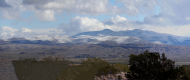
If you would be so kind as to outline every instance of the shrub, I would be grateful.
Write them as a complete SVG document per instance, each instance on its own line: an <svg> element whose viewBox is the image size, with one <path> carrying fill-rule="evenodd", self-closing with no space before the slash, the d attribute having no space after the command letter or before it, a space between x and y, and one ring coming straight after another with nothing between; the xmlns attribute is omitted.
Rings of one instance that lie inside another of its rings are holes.
<svg viewBox="0 0 190 80"><path fill-rule="evenodd" d="M181 77L184 73L184 69L183 67L175 68L174 69L174 64L175 62L170 60L166 58L164 52L160 58L160 54L157 52L149 52L147 49L145 52L138 55L132 54L128 57L130 57L129 61L130 69L128 70L132 71L127 74L126 73L126 77L133 80L136 79L148 80L152 79L157 80L166 80L170 79L168 80L180 79Z"/></svg>
<svg viewBox="0 0 190 80"><path fill-rule="evenodd" d="M68 61L63 59L59 56L54 58L49 56L50 57L43 58L41 61L37 61L37 60L33 58L29 59L25 58L27 59L13 60L12 61L13 65L15 69L16 77L17 75L18 80L55 80L55 79L60 73L60 71L65 70L69 68L69 64L72 63ZM60 58L62 59L60 60L59 60Z"/></svg>

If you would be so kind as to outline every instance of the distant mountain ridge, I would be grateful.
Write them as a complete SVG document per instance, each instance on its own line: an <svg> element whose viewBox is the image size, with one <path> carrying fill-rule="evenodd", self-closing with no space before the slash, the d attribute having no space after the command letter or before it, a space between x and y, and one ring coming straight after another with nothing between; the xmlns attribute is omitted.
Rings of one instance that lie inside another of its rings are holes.
<svg viewBox="0 0 190 80"><path fill-rule="evenodd" d="M68 36L64 36L56 35L52 36L48 35L39 35L35 37L31 38L11 38L5 41L1 40L0 43L1 44L11 43L26 44L34 44L53 45L62 43L65 44L74 44L78 45L83 44L102 44L107 43L106 41L110 41L115 44L115 43L120 44L137 44L141 43L146 44L160 44L177 45L190 45L190 37L175 36L175 35L161 33L157 33L152 31L140 30L139 29L123 31L114 31L107 29L105 29L101 31L95 31L83 32L70 37ZM107 42L109 43L111 42Z"/></svg>
<svg viewBox="0 0 190 80"><path fill-rule="evenodd" d="M107 36L127 36L140 38L148 41L155 42L160 42L170 45L190 45L190 37L175 36L175 35L168 34L162 33L158 33L151 31L141 30L137 29L133 30L121 31L114 31L107 29L105 29L101 31L93 31L80 33L73 36L71 37L75 38L75 37L83 35L96 36L102 35Z"/></svg>
<svg viewBox="0 0 190 80"><path fill-rule="evenodd" d="M141 43L146 44L160 44L162 43L158 43L152 42L142 39L134 37L124 36L126 37L112 36L88 36L84 35L82 36L78 36L75 38L71 38L67 37L59 39L54 37L49 37L46 39L44 39L48 36L43 37L43 36L38 39L39 38L33 39L17 38L11 38L7 41L1 40L0 42L3 44L12 43L16 44L14 43L21 44L36 44L47 45L51 45L68 44L73 44L77 45L84 44L109 44L107 43L112 44L140 44L138 43L143 44Z"/></svg>

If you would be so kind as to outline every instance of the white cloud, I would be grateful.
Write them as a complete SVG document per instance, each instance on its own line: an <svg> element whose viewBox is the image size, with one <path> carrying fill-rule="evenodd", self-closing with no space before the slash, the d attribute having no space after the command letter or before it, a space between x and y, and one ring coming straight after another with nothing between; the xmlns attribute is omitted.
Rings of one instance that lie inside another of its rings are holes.
<svg viewBox="0 0 190 80"><path fill-rule="evenodd" d="M12 19L23 20L22 15L21 17L21 12L28 11L36 13L34 15L40 19L38 20L49 21L54 21L56 20L55 17L56 14L60 14L64 12L73 13L82 14L93 15L97 15L107 13L109 12L108 7L108 0L15 0L6 0L7 4L11 6L12 7L5 8L1 8L0 6L0 12L2 12L1 17L4 19Z"/></svg>
<svg viewBox="0 0 190 80"><path fill-rule="evenodd" d="M106 13L108 9L107 4L108 6L108 0L87 0L89 1L83 0L78 0L80 1L75 1L77 2L73 5L77 5L73 7L74 9L75 10L79 12L79 13L86 14L97 14L98 13L99 14Z"/></svg>
<svg viewBox="0 0 190 80"><path fill-rule="evenodd" d="M137 24L133 21L129 21L125 18L118 15L116 16L111 18L108 22L112 22L112 24L110 25L105 24L105 22L101 22L96 19L85 17L81 17L77 16L77 17L71 19L69 24L61 24L59 28L40 29L29 29L27 28L15 29L8 26L5 26L1 27L0 32L0 37L4 39L7 39L13 37L23 37L30 38L35 37L39 35L53 35L51 36L58 35L66 35L71 36L81 32L93 31L97 31L105 29L110 29L114 31L118 31L129 30L138 29L154 31L160 33L164 33L176 35L181 36L189 36L190 32L190 25L178 26L165 26L146 24Z"/></svg>
<svg viewBox="0 0 190 80"><path fill-rule="evenodd" d="M16 19L14 20L25 21L22 19L21 12L29 10L27 11L31 10L29 11L34 11L34 8L32 6L26 5L22 5L22 0L6 0L7 4L8 4L12 7L8 7L4 8L6 7L0 8L0 12L3 14L0 15L2 19L7 19L11 20Z"/></svg>
<svg viewBox="0 0 190 80"><path fill-rule="evenodd" d="M130 30L134 28L132 26L132 28L127 26L128 24L128 22L126 18L122 17L121 18L118 14L117 16L111 18L108 22L112 23L114 25L108 25L104 23L99 21L96 19L85 17L81 17L77 16L77 17L71 19L69 24L61 24L59 28L60 28L61 30L62 28L66 35L67 35L71 36L81 32L93 31L97 31L105 29L110 29L115 31L124 30Z"/></svg>
<svg viewBox="0 0 190 80"><path fill-rule="evenodd" d="M86 17L76 17L72 19L71 19L69 24L64 24L60 25L60 29L64 29L62 30L66 33L64 34L71 36L81 32L93 31L97 31L105 29L110 29L114 31L118 31L129 30L137 29L148 30L160 33L164 33L176 35L181 36L187 36L187 34L190 34L190 27L189 25L183 26L165 26L159 25L147 24L143 23L137 24L137 23L133 21L129 21L125 18L118 15L114 17L113 17L109 20L106 22L101 22L95 19L90 18ZM108 25L109 24L111 25Z"/></svg>
<svg viewBox="0 0 190 80"><path fill-rule="evenodd" d="M190 20L189 22L188 18L190 13L187 9L189 9L190 7L189 2L190 4L190 1L188 0L171 0L167 1L165 0L161 0L162 3L158 5L161 7L162 13L161 13L157 16L164 18L168 19L167 20L167 22L169 22L174 26L178 26L189 25Z"/></svg>
<svg viewBox="0 0 190 80"><path fill-rule="evenodd" d="M55 21L55 15L54 17L55 12L53 10L49 10L41 11L37 10L36 13L36 14L39 18L40 20L47 21Z"/></svg>
<svg viewBox="0 0 190 80"><path fill-rule="evenodd" d="M112 17L111 20L113 23L124 22L122 21L126 21L128 20L124 17L120 17L118 14L116 17Z"/></svg>
<svg viewBox="0 0 190 80"><path fill-rule="evenodd" d="M0 36L4 38L7 38L15 36L15 32L16 32L20 31L18 29L14 29L8 26L2 26L0 30Z"/></svg>
<svg viewBox="0 0 190 80"><path fill-rule="evenodd" d="M18 19L22 16L20 16L20 12L10 8L9 8L5 10L0 9L0 11L4 12L0 15L3 19L11 19L9 20L14 19Z"/></svg>
<svg viewBox="0 0 190 80"><path fill-rule="evenodd" d="M161 14L157 15L160 16L163 20L163 22L168 22L175 25L180 25L189 24L189 21L187 17L189 17L190 12L186 9L190 8L189 2L190 2L189 0L168 0L170 1L162 0L116 0L116 4L117 3L123 4L123 6L119 7L115 5L111 5L109 4L109 0L6 0L7 5L10 5L11 7L4 8L0 8L0 12L2 12L1 17L4 19L17 19L22 20L21 13L21 12L25 11L29 11L34 12L36 17L37 17L41 20L50 21L56 21L55 16L56 14L60 14L64 12L89 15L109 14L118 14L116 15L124 14L134 16L140 14L148 15L149 17L153 16L155 10L155 6L160 6L160 8L164 14L165 15ZM150 20L154 18L149 18ZM153 19L156 20L157 18Z"/></svg>
<svg viewBox="0 0 190 80"><path fill-rule="evenodd" d="M108 0L56 0L42 4L35 5L38 3L34 3L33 5L38 9L49 10L62 10L64 13L64 11L75 12L81 14L90 14L95 15L107 12L108 6L107 8L108 2Z"/></svg>
<svg viewBox="0 0 190 80"><path fill-rule="evenodd" d="M190 20L190 17L186 17L186 20Z"/></svg>
<svg viewBox="0 0 190 80"><path fill-rule="evenodd" d="M157 5L157 1L155 0L118 0L115 2L123 4L123 8L122 6L123 9L121 9L123 13L125 13L126 15L126 13L130 15L136 15L140 13L143 14L153 14L155 5Z"/></svg>
<svg viewBox="0 0 190 80"><path fill-rule="evenodd" d="M54 35L58 34L63 35L64 33L61 29L55 28L49 28L45 29L32 29L32 33L33 32L37 34L44 35Z"/></svg>
<svg viewBox="0 0 190 80"><path fill-rule="evenodd" d="M146 24L156 25L165 26L176 26L189 25L190 23L189 18L188 18L190 13L188 9L190 8L190 4L189 6L190 1L188 0L117 0L116 2L123 4L123 5L120 10L123 10L120 12L116 14L121 14L121 13L129 15L133 15L142 14L147 15L147 17L145 17L144 22ZM157 15L154 15L155 7L155 6L159 6L162 12ZM118 7L117 9L119 9Z"/></svg>
<svg viewBox="0 0 190 80"><path fill-rule="evenodd" d="M42 1L36 0L23 0L22 4L20 5L26 6L31 5L29 6L34 6L37 11L33 11L38 13L40 10L43 14L43 11L50 10L56 12L67 12L71 13L84 14L97 15L105 13L109 12L108 11L108 0L47 0L43 1L43 0ZM36 15L38 15L37 13Z"/></svg>
<svg viewBox="0 0 190 80"><path fill-rule="evenodd" d="M182 26L169 26L165 27L159 26L153 26L149 25L149 26L146 25L147 28L144 30L148 30L160 33L165 33L179 36L189 36L190 37L189 35L186 34L190 34L190 25Z"/></svg>
<svg viewBox="0 0 190 80"><path fill-rule="evenodd" d="M27 28L24 27L19 30L22 32L31 32L33 31Z"/></svg>
<svg viewBox="0 0 190 80"><path fill-rule="evenodd" d="M18 37L31 38L41 35L48 35L52 36L57 35L62 35L65 33L60 29L55 28L45 29L29 29L24 27L20 29L15 29L8 26L2 26L0 29L0 38L3 39L8 39L14 37Z"/></svg>
<svg viewBox="0 0 190 80"><path fill-rule="evenodd" d="M39 18L39 20L46 21L56 21L55 15L60 14L64 12L80 14L91 15L95 15L104 14L108 15L117 14L117 16L110 19L109 21L105 22L101 22L96 19L94 19L86 17L76 17L72 19L71 20L69 24L61 24L61 27L60 27L63 31L56 30L52 31L51 30L47 31L42 30L34 34L42 34L45 32L47 35L49 31L53 34L57 34L57 32L61 33L65 32L69 35L73 35L80 32L91 31L93 31L105 29L110 29L115 31L124 30L140 29L156 31L157 32L168 33L178 35L185 35L189 34L189 30L190 20L189 16L190 12L188 9L190 8L190 4L189 6L190 1L188 0L154 0L116 0L117 3L120 3L124 5L120 7L119 7L115 5L110 5L108 0L5 0L6 5L5 5L3 5L8 7L4 7L3 8L1 4L0 10L1 14L0 15L2 19L15 19L20 21L24 21L26 20L21 17L21 12L25 11L29 11L34 12L34 16ZM134 21L130 21L123 17L119 16L121 14L125 14L131 16L141 14L148 15L144 18L143 22ZM154 12L155 6L160 6L161 13L154 15ZM14 34L10 34L11 37ZM10 5L9 8L7 5Z"/></svg>
<svg viewBox="0 0 190 80"><path fill-rule="evenodd" d="M79 16L76 17L70 21L74 22L72 23L78 23L81 31L83 32L86 31L95 31L104 29L104 28L103 24L96 19L91 19L87 17L77 17Z"/></svg>
<svg viewBox="0 0 190 80"><path fill-rule="evenodd" d="M71 8L71 5L75 4L72 2L74 1L65 1L64 6L62 3L56 2L52 2L42 5L41 8L46 9L56 9L54 10L59 9L64 9Z"/></svg>
<svg viewBox="0 0 190 80"><path fill-rule="evenodd" d="M34 12L36 17L37 17L41 20L48 21L56 21L55 16L56 14L60 14L64 12L89 15L109 14L117 14L117 15L121 14L125 14L133 16L140 14L148 15L150 17L154 14L155 8L155 6L160 6L160 8L164 14L161 14L157 15L163 18L167 18L162 20L164 21L162 22L168 22L172 24L178 25L189 24L189 20L187 20L190 14L188 10L185 10L189 8L190 8L189 4L188 4L190 1L188 0L168 0L170 1L161 0L116 0L117 3L123 4L123 6L119 7L115 5L110 5L108 0L15 0L6 0L7 4L13 7L5 8L0 8L0 12L2 12L1 17L4 19L20 19L21 17L21 12L25 11L29 11ZM154 18L149 18L150 20ZM153 19L156 20L157 18Z"/></svg>
<svg viewBox="0 0 190 80"><path fill-rule="evenodd" d="M73 35L80 32L91 31L95 31L104 29L104 27L103 23L102 23L96 19L91 19L87 17L80 17L78 16L70 20L70 24L61 24L60 27L61 25L60 29L64 29L62 30L65 31L67 35Z"/></svg>

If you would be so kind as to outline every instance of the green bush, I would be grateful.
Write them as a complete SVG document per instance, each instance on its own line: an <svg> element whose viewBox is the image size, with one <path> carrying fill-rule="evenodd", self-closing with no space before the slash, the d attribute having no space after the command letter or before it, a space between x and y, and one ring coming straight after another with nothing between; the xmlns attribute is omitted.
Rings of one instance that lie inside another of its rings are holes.
<svg viewBox="0 0 190 80"><path fill-rule="evenodd" d="M125 64L118 63L116 65L115 63L115 67L120 71L118 72L131 72L129 70L129 66Z"/></svg>
<svg viewBox="0 0 190 80"><path fill-rule="evenodd" d="M16 60L12 60L13 65L15 69L16 77L17 75L18 80L55 80L55 79L60 73L60 71L65 70L69 68L69 64L70 64L72 63L68 61L63 59L59 56L54 58L49 56L49 57L44 58L40 61L38 61L35 59L26 59L28 58L24 59ZM59 60L60 58L62 59L60 60Z"/></svg>
<svg viewBox="0 0 190 80"><path fill-rule="evenodd" d="M182 79L186 80L190 80L190 65L184 66L186 65L182 65L182 66L184 69L184 74L182 75Z"/></svg>
<svg viewBox="0 0 190 80"><path fill-rule="evenodd" d="M106 75L109 74L113 74L113 75L117 73L118 72L116 68L115 69L114 65L109 64L108 62L103 60L99 58L89 58L85 61L84 59L82 62L80 66L74 66L70 68L65 71L66 70L61 71L60 76L56 79L59 80L94 80L96 76Z"/></svg>

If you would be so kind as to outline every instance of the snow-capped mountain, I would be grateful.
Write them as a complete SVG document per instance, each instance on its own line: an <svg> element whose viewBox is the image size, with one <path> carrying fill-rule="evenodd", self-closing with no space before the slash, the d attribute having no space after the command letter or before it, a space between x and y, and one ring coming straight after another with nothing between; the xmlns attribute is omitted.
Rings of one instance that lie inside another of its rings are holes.
<svg viewBox="0 0 190 80"><path fill-rule="evenodd" d="M71 37L67 36L55 35L38 35L34 37L26 38L28 37L21 37L26 39L19 40L21 39L15 40L11 40L12 42L17 43L21 43L25 44L30 43L36 43L36 44L44 42L46 43L48 43L44 41L51 41L55 43L62 43L79 44L98 44L106 41L110 41L114 42L118 44L134 44L138 43L153 44L161 44L178 45L190 45L190 37L184 37L167 34L162 33L158 33L151 31L139 30L139 29L123 31L114 31L107 29L100 31L93 31L80 33ZM32 31L24 28L19 31L22 31L26 33L30 33ZM2 32L1 36L2 35L6 35L7 32L6 30L6 32ZM13 36L14 38L14 34L12 35L7 35L8 37ZM10 31L9 28L8 31ZM7 28L9 27L4 27ZM13 32L12 30L11 32Z"/></svg>
<svg viewBox="0 0 190 80"><path fill-rule="evenodd" d="M28 40L32 40L32 41L36 40L49 41L55 41L55 40L59 43L65 43L73 41L75 39L68 37L70 36L66 36L52 35L40 35L32 38L28 38Z"/></svg>
<svg viewBox="0 0 190 80"><path fill-rule="evenodd" d="M75 38L75 42L77 40L79 42L93 44L97 44L101 42L108 41L113 41L117 43L118 44L129 44L134 43L132 44L137 43L142 43L151 44L149 43L156 44L163 44L161 43L156 43L152 42L142 39L136 37L124 36L106 36L100 35L96 36L84 35L79 35L81 36L76 36Z"/></svg>
<svg viewBox="0 0 190 80"><path fill-rule="evenodd" d="M80 33L73 36L72 37L74 38L78 36L84 35L95 36L101 35L108 36L127 36L140 38L151 42L158 43L163 43L171 45L190 45L190 37L184 37L172 35L170 34L158 33L151 31L141 30L137 29L133 30L121 31L114 31L107 29L105 29L101 31L96 31L86 32Z"/></svg>
<svg viewBox="0 0 190 80"><path fill-rule="evenodd" d="M140 38L127 36L105 36L101 35L95 36L83 35L77 36L74 38L67 36L61 36L57 35L53 36L45 35L39 35L39 36L32 38L13 38L9 39L9 42L13 43L26 44L47 44L45 45L52 44L66 43L73 44L100 44L104 43L108 41L110 43L111 40L111 43L122 44L136 44L140 43L147 44L164 44L160 42L151 42Z"/></svg>

